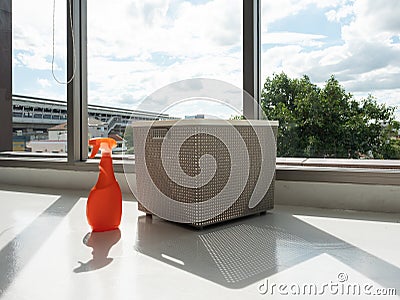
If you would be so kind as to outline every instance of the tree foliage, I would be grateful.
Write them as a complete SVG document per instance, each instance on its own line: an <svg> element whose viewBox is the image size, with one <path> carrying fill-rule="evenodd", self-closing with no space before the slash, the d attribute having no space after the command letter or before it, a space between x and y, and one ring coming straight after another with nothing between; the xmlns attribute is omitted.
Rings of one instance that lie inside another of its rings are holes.
<svg viewBox="0 0 400 300"><path fill-rule="evenodd" d="M130 124L127 126L126 127L124 135L125 145L127 149L126 152L126 154L133 154L134 152L133 134L133 129L132 124Z"/></svg>
<svg viewBox="0 0 400 300"><path fill-rule="evenodd" d="M370 95L358 102L350 93L347 93L334 76L330 77L321 88L311 82L309 77L305 75L301 78L291 79L284 72L267 78L262 91L262 107L268 119L279 121L278 150L278 156L291 157L320 157L353 158L367 157L374 158L400 158L400 144L397 138L400 125L394 118L394 107L378 104L375 98Z"/></svg>

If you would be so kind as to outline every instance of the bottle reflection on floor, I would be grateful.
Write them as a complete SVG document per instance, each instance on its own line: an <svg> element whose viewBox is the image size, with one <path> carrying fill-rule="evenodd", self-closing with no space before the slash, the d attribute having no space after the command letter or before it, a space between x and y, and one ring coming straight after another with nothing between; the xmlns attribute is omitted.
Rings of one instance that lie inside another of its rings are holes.
<svg viewBox="0 0 400 300"><path fill-rule="evenodd" d="M91 232L87 233L83 239L83 243L87 246L93 248L92 257L93 258L86 262L77 261L80 265L74 269L75 273L87 272L95 270L100 269L110 264L114 259L108 256L110 251L113 245L115 245L119 241L121 237L121 233L119 229L109 231L101 232Z"/></svg>

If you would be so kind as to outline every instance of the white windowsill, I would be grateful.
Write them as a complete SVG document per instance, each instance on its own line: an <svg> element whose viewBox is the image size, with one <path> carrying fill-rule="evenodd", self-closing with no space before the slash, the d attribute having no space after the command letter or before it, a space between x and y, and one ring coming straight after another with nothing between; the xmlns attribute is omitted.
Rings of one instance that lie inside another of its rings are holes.
<svg viewBox="0 0 400 300"><path fill-rule="evenodd" d="M276 171L276 180L287 181L322 182L343 183L369 184L384 185L400 185L400 161L394 160L366 160L344 159L292 158L277 158ZM0 155L0 167L66 170L82 172L88 171L94 172L98 172L99 155L94 159L90 159L85 162L68 163L65 155L56 154L28 153L17 153L9 152L4 154ZM116 173L124 173L122 155L114 155L114 169ZM130 172L134 172L134 155L129 161L131 168Z"/></svg>
<svg viewBox="0 0 400 300"><path fill-rule="evenodd" d="M400 202L397 197L400 192L400 161L372 161L321 159L278 158L276 170L275 203L279 204L342 209L349 209L388 212L400 212ZM0 184L8 184L24 186L33 186L90 191L91 187L96 183L98 174L98 159L89 160L85 162L68 163L65 158L55 157L47 159L39 156L32 157L8 157L0 156ZM124 194L131 198L133 197L127 182L127 177L135 186L136 176L134 169L131 173L123 174L123 161L119 159L114 159L114 168L116 177ZM130 166L135 166L132 160Z"/></svg>

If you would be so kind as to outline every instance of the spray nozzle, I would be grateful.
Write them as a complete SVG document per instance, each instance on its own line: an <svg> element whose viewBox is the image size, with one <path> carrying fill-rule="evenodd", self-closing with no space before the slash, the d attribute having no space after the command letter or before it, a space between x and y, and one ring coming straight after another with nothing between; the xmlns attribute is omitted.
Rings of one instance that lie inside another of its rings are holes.
<svg viewBox="0 0 400 300"><path fill-rule="evenodd" d="M102 153L111 153L112 150L117 144L115 140L111 138L93 138L89 140L89 145L93 147L90 155L89 158L94 158L98 151L101 149Z"/></svg>

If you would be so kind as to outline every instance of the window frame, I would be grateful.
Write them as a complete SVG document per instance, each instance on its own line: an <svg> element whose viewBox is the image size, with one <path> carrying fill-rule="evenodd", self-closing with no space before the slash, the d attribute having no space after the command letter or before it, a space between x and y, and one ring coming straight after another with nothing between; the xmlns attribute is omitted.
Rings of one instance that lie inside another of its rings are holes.
<svg viewBox="0 0 400 300"><path fill-rule="evenodd" d="M69 7L67 7L67 79L74 77L67 87L67 150L68 148L67 160L69 164L86 161L88 157L88 111L87 72L87 2L86 0L67 0L67 6L70 1L72 17L69 13ZM72 20L73 27L71 32L71 26L68 26Z"/></svg>
<svg viewBox="0 0 400 300"><path fill-rule="evenodd" d="M0 116L2 129L1 133L2 135L0 139L0 151L3 151L12 148L12 0L5 0L0 2L0 17L2 21L0 24L0 98Z"/></svg>
<svg viewBox="0 0 400 300"><path fill-rule="evenodd" d="M87 161L88 149L87 117L88 113L87 86L87 0L70 0L71 4L72 16L70 16L67 8L67 23L72 17L73 27L73 33L67 25L67 79L74 74L74 78L67 88L67 121L68 153L67 157L47 159L42 156L16 155L11 152L6 153L0 157L0 167L14 167L69 170L82 171L98 171L97 160ZM325 159L283 158L277 157L276 180L293 181L344 183L391 185L400 185L400 161L385 161L375 160L361 161L349 160ZM259 105L261 94L261 0L243 0L243 6L243 40L242 44L243 50L243 90L255 99L243 96L243 114L250 119L259 119L260 114ZM2 125L9 126L7 119L12 120L12 91L11 86L12 70L11 59L12 55L11 16L11 0L6 0L9 7L10 22L9 45L5 44L9 53L7 75L10 81L9 104L1 98L0 107ZM114 164L115 171L119 173L124 172L122 160L115 159ZM74 44L70 35L74 34ZM12 139L12 121L11 124L11 135L10 142Z"/></svg>

